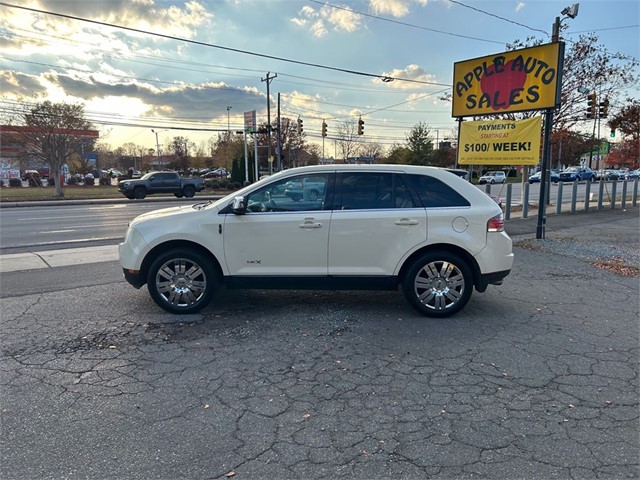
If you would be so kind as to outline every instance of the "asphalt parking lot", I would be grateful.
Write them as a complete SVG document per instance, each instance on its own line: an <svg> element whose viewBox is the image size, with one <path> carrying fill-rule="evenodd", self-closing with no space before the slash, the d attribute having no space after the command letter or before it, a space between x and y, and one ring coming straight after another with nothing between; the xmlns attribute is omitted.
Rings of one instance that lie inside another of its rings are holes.
<svg viewBox="0 0 640 480"><path fill-rule="evenodd" d="M13 479L78 478L156 479L193 478L560 478L639 478L639 280L633 267L639 267L638 208L608 212L548 218L546 240L535 242L535 219L509 221L508 229L516 244L514 269L503 285L473 296L465 310L451 319L435 320L418 316L396 292L225 291L203 314L176 318L157 309L145 291L135 291L122 281L2 298L0 477ZM72 275L79 266L59 267L60 275ZM114 261L100 265L100 269L119 268Z"/></svg>

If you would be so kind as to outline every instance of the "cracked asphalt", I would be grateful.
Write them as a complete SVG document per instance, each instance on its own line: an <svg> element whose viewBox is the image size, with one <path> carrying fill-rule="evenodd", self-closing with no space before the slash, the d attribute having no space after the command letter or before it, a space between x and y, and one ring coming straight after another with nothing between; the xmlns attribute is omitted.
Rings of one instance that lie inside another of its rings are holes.
<svg viewBox="0 0 640 480"><path fill-rule="evenodd" d="M513 225L516 258L513 271L501 287L490 286L484 294L474 293L464 312L452 318L439 321L418 316L396 292L225 291L200 315L175 317L157 309L145 290L136 291L120 280L90 286L2 298L0 376L1 409L0 478L27 479L332 478L457 478L542 479L639 478L639 279L596 266L593 248L575 248L596 240L607 245L603 260L639 250L638 208L570 227L548 222L548 240L532 241L531 223ZM61 274L72 274L78 267L60 267ZM119 268L111 261L99 268Z"/></svg>

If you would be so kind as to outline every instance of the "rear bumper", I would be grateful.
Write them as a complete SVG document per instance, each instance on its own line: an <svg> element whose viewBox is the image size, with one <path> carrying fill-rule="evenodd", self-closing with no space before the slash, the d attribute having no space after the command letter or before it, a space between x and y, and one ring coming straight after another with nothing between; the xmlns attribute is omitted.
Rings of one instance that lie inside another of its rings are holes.
<svg viewBox="0 0 640 480"><path fill-rule="evenodd" d="M496 285L501 285L505 277L509 275L511 270L510 269L497 272L494 272L481 275L479 280L476 285L476 290L479 292L484 292L489 284Z"/></svg>

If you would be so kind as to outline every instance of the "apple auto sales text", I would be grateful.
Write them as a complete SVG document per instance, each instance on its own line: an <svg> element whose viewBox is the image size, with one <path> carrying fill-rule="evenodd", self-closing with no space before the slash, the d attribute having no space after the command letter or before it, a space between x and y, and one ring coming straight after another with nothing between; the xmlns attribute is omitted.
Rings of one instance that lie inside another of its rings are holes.
<svg viewBox="0 0 640 480"><path fill-rule="evenodd" d="M474 68L463 76L463 81L456 82L455 89L457 97L462 97L472 86L474 81L479 82L484 78L488 78L494 75L498 75L506 71L532 74L534 78L539 80L545 85L551 85L556 77L557 73L556 69L545 62L531 56L526 58L519 55L509 62L505 62L505 55L498 55L493 59L493 63L489 67L486 61ZM525 100L531 104L535 104L540 98L538 83L528 86L523 100L523 86L510 89L508 93L498 90L492 93L484 92L479 96L472 92L466 96L465 105L468 109L481 108L492 108L497 109L522 104Z"/></svg>

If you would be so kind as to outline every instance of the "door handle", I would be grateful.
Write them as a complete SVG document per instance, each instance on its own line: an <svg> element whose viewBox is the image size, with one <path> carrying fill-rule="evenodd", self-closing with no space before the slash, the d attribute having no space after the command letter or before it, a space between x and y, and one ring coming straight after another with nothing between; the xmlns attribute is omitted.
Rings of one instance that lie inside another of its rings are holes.
<svg viewBox="0 0 640 480"><path fill-rule="evenodd" d="M320 228L322 227L322 223L318 222L316 222L314 218L305 218L303 224L299 225L300 228L310 229L313 228Z"/></svg>
<svg viewBox="0 0 640 480"><path fill-rule="evenodd" d="M405 226L418 225L419 222L416 220L411 220L407 218L403 218L401 219L396 221L395 224L396 225Z"/></svg>

